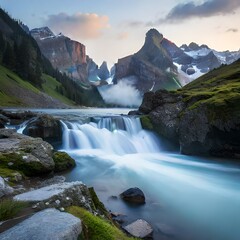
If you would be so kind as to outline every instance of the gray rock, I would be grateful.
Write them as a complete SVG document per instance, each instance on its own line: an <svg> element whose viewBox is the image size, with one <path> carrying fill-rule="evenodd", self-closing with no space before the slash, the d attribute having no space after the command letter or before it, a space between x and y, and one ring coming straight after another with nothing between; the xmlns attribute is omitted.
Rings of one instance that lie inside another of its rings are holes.
<svg viewBox="0 0 240 240"><path fill-rule="evenodd" d="M124 227L123 228L130 234L135 237L140 238L145 238L151 236L153 229L149 223L144 220L140 219L139 219L134 222Z"/></svg>
<svg viewBox="0 0 240 240"><path fill-rule="evenodd" d="M92 200L89 193L88 188L81 182L66 182L52 185L44 187L17 195L13 199L18 201L33 202L38 202L38 208L41 209L52 207L58 208L72 206L70 205L75 205L83 207L93 213L92 206Z"/></svg>
<svg viewBox="0 0 240 240"><path fill-rule="evenodd" d="M11 187L6 183L5 183L4 179L0 176L0 198L6 195L8 195L12 193L13 193L14 189Z"/></svg>
<svg viewBox="0 0 240 240"><path fill-rule="evenodd" d="M52 158L53 151L53 147L49 144L40 138L34 138L26 136L22 134L17 133L11 129L0 129L0 154L3 155L8 159L9 157L9 168L16 170L21 170L25 175L29 176L47 173L53 170L55 166L55 164Z"/></svg>
<svg viewBox="0 0 240 240"><path fill-rule="evenodd" d="M3 240L44 240L77 240L79 235L82 231L81 220L77 218L70 214L61 212L55 209L48 209L37 213L31 217L6 231L0 234L0 239Z"/></svg>

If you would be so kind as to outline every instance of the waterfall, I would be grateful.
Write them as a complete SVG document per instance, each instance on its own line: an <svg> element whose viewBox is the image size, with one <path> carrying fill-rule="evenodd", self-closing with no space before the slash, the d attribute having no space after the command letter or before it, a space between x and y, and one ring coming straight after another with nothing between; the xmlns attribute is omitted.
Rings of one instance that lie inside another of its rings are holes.
<svg viewBox="0 0 240 240"><path fill-rule="evenodd" d="M93 118L91 122L82 124L81 122L61 121L63 129L63 144L62 148L66 150L87 149L99 149L107 153L121 155L135 153L152 153L160 151L159 144L157 137L152 133L148 131L142 129L141 123L139 118L117 116L119 117L109 117Z"/></svg>

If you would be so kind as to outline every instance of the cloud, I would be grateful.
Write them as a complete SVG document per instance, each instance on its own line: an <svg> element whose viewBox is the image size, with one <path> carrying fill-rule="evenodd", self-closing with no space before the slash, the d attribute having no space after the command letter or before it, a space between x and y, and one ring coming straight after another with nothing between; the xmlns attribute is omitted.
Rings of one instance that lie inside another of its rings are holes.
<svg viewBox="0 0 240 240"><path fill-rule="evenodd" d="M236 28L230 28L225 31L228 32L237 33L239 30Z"/></svg>
<svg viewBox="0 0 240 240"><path fill-rule="evenodd" d="M49 15L47 21L46 20L46 25L50 27L53 31L57 33L61 32L73 38L78 39L78 38L83 39L94 39L100 37L103 31L104 30L110 27L109 23L109 19L108 16L100 16L94 13L76 13L72 15L69 15L65 13L58 13L60 14L53 15Z"/></svg>
<svg viewBox="0 0 240 240"><path fill-rule="evenodd" d="M208 0L200 4L196 4L196 3L192 1L187 3L179 4L177 5L173 8L171 10L164 19L160 19L157 21L153 23L155 24L159 24L168 22L169 23L175 22L174 23L182 21L191 18L198 17L202 18L204 17L208 17L220 15L234 14L235 10L240 7L240 1L238 0Z"/></svg>
<svg viewBox="0 0 240 240"><path fill-rule="evenodd" d="M118 82L118 84L114 85L108 85L98 88L101 95L106 103L120 105L118 106L131 107L139 107L142 101L142 97L140 93L133 85L136 79L133 77L128 77L130 78L125 78Z"/></svg>
<svg viewBox="0 0 240 240"><path fill-rule="evenodd" d="M120 32L122 33L118 34L117 39L120 40L124 40L128 38L129 37L129 33L127 32Z"/></svg>

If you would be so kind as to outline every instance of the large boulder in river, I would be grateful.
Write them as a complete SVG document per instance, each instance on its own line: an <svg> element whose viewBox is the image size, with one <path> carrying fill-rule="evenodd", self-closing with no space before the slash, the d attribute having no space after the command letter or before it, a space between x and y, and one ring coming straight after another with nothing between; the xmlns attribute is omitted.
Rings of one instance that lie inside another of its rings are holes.
<svg viewBox="0 0 240 240"><path fill-rule="evenodd" d="M46 114L38 117L29 123L25 129L24 129L23 133L29 136L34 137L40 137L45 140L49 142L61 141L62 135L62 130L60 121L51 116L52 115L46 115Z"/></svg>
<svg viewBox="0 0 240 240"><path fill-rule="evenodd" d="M145 202L145 196L143 192L139 188L135 187L136 188L131 188L127 190L120 194L120 197L124 200L128 202L142 204L146 203Z"/></svg>
<svg viewBox="0 0 240 240"><path fill-rule="evenodd" d="M41 174L48 173L54 170L55 164L52 158L53 151L53 147L48 143L44 141L40 138L34 138L30 137L20 134L16 133L14 129L0 129L0 167L6 169L15 170L19 171L23 173L27 176L33 176Z"/></svg>
<svg viewBox="0 0 240 240"><path fill-rule="evenodd" d="M0 240L8 240L12 239L17 240L28 240L32 239L37 240L64 240L68 239L75 240L79 239L79 235L81 234L82 230L81 220L70 214L61 212L55 209L46 209L46 210L39 212L35 214L31 217L4 232L0 234Z"/></svg>
<svg viewBox="0 0 240 240"><path fill-rule="evenodd" d="M240 159L240 103L240 83L239 79L240 63L240 59L232 64L216 69L187 85L180 90L174 92L162 91L158 91L154 93L149 93L145 95L143 102L139 109L140 112L147 114L151 124L149 124L158 134L178 143L183 154L194 155L207 155L227 158Z"/></svg>
<svg viewBox="0 0 240 240"><path fill-rule="evenodd" d="M59 172L67 170L72 168L76 166L75 160L69 156L66 152L62 152L58 151L60 152L55 152L53 155L53 159L55 163L55 172Z"/></svg>

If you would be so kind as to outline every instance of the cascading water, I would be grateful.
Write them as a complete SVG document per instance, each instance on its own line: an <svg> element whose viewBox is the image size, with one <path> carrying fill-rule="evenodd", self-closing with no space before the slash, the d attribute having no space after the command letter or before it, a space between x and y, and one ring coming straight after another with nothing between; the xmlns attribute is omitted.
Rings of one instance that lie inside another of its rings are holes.
<svg viewBox="0 0 240 240"><path fill-rule="evenodd" d="M99 149L109 154L109 153L120 155L135 153L155 153L160 151L159 144L158 140L153 133L143 130L139 118L119 117L105 117L101 118L95 118L93 122L82 124L78 122L61 121L63 128L63 149L67 150L82 149Z"/></svg>

